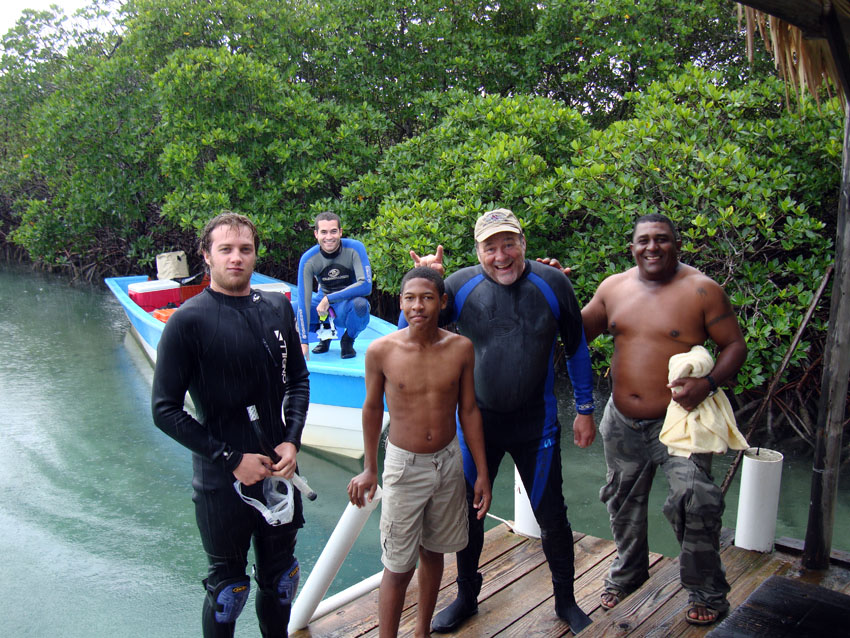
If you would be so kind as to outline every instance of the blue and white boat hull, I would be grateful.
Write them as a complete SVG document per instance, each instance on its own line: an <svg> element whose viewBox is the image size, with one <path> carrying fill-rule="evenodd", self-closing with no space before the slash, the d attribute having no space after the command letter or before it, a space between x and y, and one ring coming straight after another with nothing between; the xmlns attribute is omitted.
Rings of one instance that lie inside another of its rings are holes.
<svg viewBox="0 0 850 638"><path fill-rule="evenodd" d="M338 340L333 341L328 352L320 355L311 354L308 361L311 400L302 439L302 445L354 458L363 457L361 410L365 397L364 356L368 345L375 339L395 331L395 326L373 315L365 331L358 336L355 345L357 356L351 359L341 359ZM137 305L128 295L128 286L133 283L147 281L147 276L107 277L105 283L122 306L131 324L131 331L153 365L156 361L156 350L165 324ZM251 284L280 284L280 280L254 272ZM299 299L296 286L289 284L292 299ZM384 426L388 425L389 415L385 410Z"/></svg>

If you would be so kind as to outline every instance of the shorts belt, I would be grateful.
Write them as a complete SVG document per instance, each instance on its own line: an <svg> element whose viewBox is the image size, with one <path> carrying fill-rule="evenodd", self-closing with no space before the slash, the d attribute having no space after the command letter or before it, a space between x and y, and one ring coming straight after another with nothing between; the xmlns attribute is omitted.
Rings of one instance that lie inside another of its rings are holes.
<svg viewBox="0 0 850 638"><path fill-rule="evenodd" d="M388 450L392 449L394 458L401 460L402 458L409 465L413 466L431 464L437 469L441 469L444 462L460 452L458 440L456 437L445 448L432 453L415 453L407 451L394 445L388 439L386 445Z"/></svg>

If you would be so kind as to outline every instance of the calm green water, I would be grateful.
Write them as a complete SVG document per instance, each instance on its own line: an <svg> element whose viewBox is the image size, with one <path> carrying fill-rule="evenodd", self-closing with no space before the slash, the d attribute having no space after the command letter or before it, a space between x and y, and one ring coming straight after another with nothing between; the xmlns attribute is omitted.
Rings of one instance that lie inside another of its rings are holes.
<svg viewBox="0 0 850 638"><path fill-rule="evenodd" d="M154 636L198 636L205 560L197 533L190 496L191 460L188 452L152 426L149 407L151 369L132 339L125 338L128 324L119 305L104 288L71 286L64 279L4 265L0 267L0 469L0 547L2 580L6 584L0 616L0 634L8 636ZM345 488L350 477L362 468L359 462L304 451L298 456L302 472L319 494L318 501L305 504L306 527L300 532L297 552L306 578L346 504ZM606 513L597 496L606 474L600 441L587 450L574 448L565 436L565 493L574 529L610 539ZM803 538L807 519L811 462L785 460L777 535ZM372 517L330 590L336 592L380 570L377 516ZM672 556L677 553L675 539L660 511L664 498L663 476L654 490L650 536L652 549ZM833 547L850 551L847 532L850 519L850 482L844 473ZM512 520L512 466L504 463L499 476L493 514ZM237 623L237 636L260 636L251 603ZM726 526L734 526L737 504L737 481L727 499ZM715 474L721 480L730 459L718 457ZM572 421L564 409L563 422Z"/></svg>

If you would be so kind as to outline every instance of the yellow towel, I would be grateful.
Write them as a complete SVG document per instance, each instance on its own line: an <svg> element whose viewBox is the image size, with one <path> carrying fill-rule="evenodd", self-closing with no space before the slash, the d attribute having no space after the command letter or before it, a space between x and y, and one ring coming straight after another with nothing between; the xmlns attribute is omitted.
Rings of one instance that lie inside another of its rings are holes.
<svg viewBox="0 0 850 638"><path fill-rule="evenodd" d="M745 439L738 429L730 402L723 391L719 390L716 394L707 398L692 411L688 412L676 402L671 399L659 438L668 448L669 454L688 458L693 453L725 453L728 448L737 449L745 449L749 447ZM704 377L713 369L714 363L712 356L703 346L696 345L688 352L672 356L669 361L669 381L686 377Z"/></svg>

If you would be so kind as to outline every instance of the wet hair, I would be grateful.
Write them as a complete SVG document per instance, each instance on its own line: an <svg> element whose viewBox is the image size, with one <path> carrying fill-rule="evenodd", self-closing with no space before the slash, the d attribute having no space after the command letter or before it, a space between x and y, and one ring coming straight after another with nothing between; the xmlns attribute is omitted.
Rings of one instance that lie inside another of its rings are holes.
<svg viewBox="0 0 850 638"><path fill-rule="evenodd" d="M445 287L443 277L435 270L427 266L418 266L407 272L403 277L401 283L401 293L403 293L407 282L417 278L425 279L433 283L440 298L445 292Z"/></svg>
<svg viewBox="0 0 850 638"><path fill-rule="evenodd" d="M246 227L251 231L254 243L255 253L259 248L259 238L257 230L252 221L246 216L227 210L223 210L220 214L211 219L206 225L203 230L199 242L199 252L202 254L209 253L212 241L211 236L212 232L220 226L226 225L235 230L242 226Z"/></svg>
<svg viewBox="0 0 850 638"><path fill-rule="evenodd" d="M321 221L336 221L339 228L341 229L341 219L339 215L335 213L329 211L325 211L319 213L316 217L314 223L314 230L318 231L318 223Z"/></svg>
<svg viewBox="0 0 850 638"><path fill-rule="evenodd" d="M632 239L634 239L635 233L639 224L644 223L665 223L670 229L674 240L678 240L679 236L678 231L672 221L665 215L658 213L651 213L639 217L635 222L632 234Z"/></svg>

